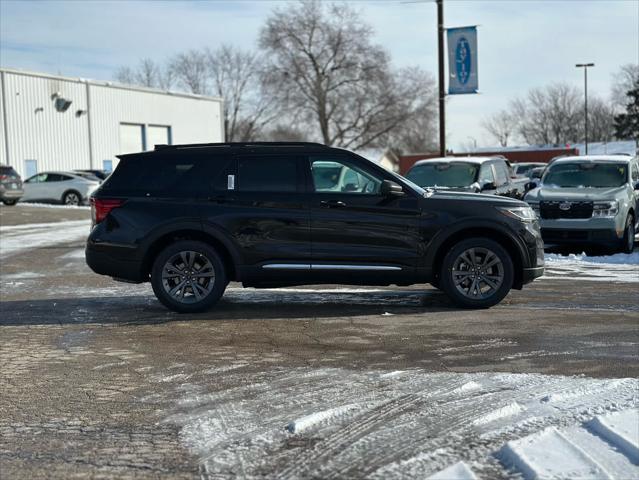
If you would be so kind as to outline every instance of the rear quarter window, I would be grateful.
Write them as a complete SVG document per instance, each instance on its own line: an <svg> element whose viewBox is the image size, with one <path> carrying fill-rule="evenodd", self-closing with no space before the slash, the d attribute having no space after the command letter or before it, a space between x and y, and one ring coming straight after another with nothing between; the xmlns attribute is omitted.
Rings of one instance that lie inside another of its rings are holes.
<svg viewBox="0 0 639 480"><path fill-rule="evenodd" d="M202 196L226 186L226 177L225 173L232 161L230 156L215 155L202 152L176 152L158 154L133 156L123 159L114 171L103 184L102 190L108 193L122 195L183 196ZM224 183L219 179L224 175Z"/></svg>

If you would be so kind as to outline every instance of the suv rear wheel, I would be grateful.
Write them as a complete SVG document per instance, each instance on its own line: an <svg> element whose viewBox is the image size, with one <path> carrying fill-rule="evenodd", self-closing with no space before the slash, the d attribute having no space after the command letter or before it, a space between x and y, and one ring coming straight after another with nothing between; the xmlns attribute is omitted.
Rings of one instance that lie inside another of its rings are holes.
<svg viewBox="0 0 639 480"><path fill-rule="evenodd" d="M501 245L494 241L486 238L470 238L455 245L446 255L443 261L440 277L441 287L457 305L466 308L488 308L500 302L508 293L512 287L514 276L514 268L512 260L509 254Z"/></svg>
<svg viewBox="0 0 639 480"><path fill-rule="evenodd" d="M159 301L171 310L182 313L202 312L212 307L222 296L228 282L223 263L214 248L204 242L184 240L175 243L164 249L155 259L151 273L151 281L154 292Z"/></svg>

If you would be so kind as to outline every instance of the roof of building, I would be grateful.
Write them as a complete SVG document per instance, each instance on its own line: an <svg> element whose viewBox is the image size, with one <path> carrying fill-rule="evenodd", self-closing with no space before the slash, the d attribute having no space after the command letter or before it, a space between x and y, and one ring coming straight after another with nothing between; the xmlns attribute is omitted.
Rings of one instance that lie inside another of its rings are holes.
<svg viewBox="0 0 639 480"><path fill-rule="evenodd" d="M450 163L454 162L459 163L463 163L482 164L488 161L500 159L500 157L490 156L477 156L461 157L455 156L453 157L438 157L420 160L416 162L413 166L439 162L441 163L445 162Z"/></svg>
<svg viewBox="0 0 639 480"><path fill-rule="evenodd" d="M4 73L57 80L112 88L124 90L134 91L180 97L217 102L224 101L221 97L194 94L141 86L122 84L117 82L96 80L74 77L68 77L24 70L1 67L0 72Z"/></svg>

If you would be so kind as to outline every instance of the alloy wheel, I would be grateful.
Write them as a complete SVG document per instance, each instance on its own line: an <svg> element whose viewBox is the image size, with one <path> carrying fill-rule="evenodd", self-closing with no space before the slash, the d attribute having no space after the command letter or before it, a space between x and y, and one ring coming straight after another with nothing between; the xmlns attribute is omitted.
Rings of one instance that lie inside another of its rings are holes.
<svg viewBox="0 0 639 480"><path fill-rule="evenodd" d="M80 201L78 195L72 192L71 193L67 193L65 196L65 204L68 205L72 205L76 206L79 205Z"/></svg>
<svg viewBox="0 0 639 480"><path fill-rule="evenodd" d="M181 303L189 304L201 301L207 297L211 292L215 283L215 273L213 265L209 259L201 253L193 251L181 251L170 257L165 263L162 269L162 284L165 291L171 298Z"/></svg>
<svg viewBox="0 0 639 480"><path fill-rule="evenodd" d="M482 247L477 247L465 250L457 257L453 263L453 268L451 273L453 284L459 293L465 297L473 300L489 298L498 291L504 282L504 266L499 256L489 249Z"/></svg>

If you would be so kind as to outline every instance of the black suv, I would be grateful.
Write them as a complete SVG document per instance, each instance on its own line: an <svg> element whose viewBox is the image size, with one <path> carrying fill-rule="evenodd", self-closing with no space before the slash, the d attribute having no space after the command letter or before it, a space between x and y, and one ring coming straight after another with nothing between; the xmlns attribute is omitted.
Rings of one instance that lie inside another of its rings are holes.
<svg viewBox="0 0 639 480"><path fill-rule="evenodd" d="M503 299L512 287L518 289L543 273L543 245L536 216L525 203L512 199L468 193L428 191L351 152L312 143L255 143L247 144L199 144L156 147L155 151L121 156L117 168L91 198L94 225L87 242L86 261L95 272L130 282L150 281L157 297L166 307L179 312L206 311L220 299L229 281L237 281L248 287L278 287L308 284L406 285L429 282L445 291L458 306L474 308L490 307Z"/></svg>

